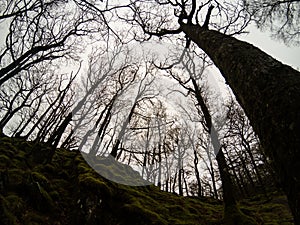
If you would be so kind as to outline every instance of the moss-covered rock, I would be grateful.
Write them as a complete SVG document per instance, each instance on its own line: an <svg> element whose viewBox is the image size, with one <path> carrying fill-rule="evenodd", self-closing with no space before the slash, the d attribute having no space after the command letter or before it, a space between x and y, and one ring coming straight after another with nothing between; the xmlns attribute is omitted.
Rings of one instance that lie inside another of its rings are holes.
<svg viewBox="0 0 300 225"><path fill-rule="evenodd" d="M112 195L112 191L104 181L98 178L98 180L96 177L91 174L87 173L83 174L80 174L78 178L79 178L79 185L84 189L97 193L102 196L106 198L110 197Z"/></svg>

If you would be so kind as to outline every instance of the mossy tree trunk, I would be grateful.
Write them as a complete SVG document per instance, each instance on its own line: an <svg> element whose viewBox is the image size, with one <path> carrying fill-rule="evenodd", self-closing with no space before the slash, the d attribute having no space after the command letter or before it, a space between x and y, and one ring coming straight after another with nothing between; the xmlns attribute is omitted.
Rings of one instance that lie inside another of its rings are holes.
<svg viewBox="0 0 300 225"><path fill-rule="evenodd" d="M188 24L181 24L181 28L188 37L192 39L198 46L208 54L218 68L233 91L250 120L253 127L260 139L266 153L274 163L283 188L288 198L289 202L296 224L300 224L300 159L300 86L300 73L288 66L281 63L259 49L248 43L240 41L233 37L225 35L217 31L209 30L198 25Z"/></svg>

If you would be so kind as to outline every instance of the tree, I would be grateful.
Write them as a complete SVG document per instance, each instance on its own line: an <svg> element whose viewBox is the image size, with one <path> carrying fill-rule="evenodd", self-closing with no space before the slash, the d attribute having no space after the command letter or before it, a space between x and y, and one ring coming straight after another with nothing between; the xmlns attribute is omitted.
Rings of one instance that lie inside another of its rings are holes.
<svg viewBox="0 0 300 225"><path fill-rule="evenodd" d="M99 53L93 51L90 55L89 69L88 69L84 86L84 92L78 100L76 104L66 117L48 139L48 143L55 147L58 145L66 129L71 122L78 114L82 113L81 118L78 119L77 128L83 120L88 118L88 114L92 113L89 111L93 111L93 107L97 100L97 98L94 93L104 92L107 87L111 81L112 80L116 80L113 88L117 89L116 93L115 95L119 94L120 91L134 80L136 72L133 64L131 66L127 55L131 55L126 51L124 52L123 46L119 46L116 43L115 48L111 53L107 48L103 50ZM118 65L118 61L122 54L125 54L127 59L122 59L124 62L120 65ZM97 96L101 98L104 98L104 96ZM86 112L81 112L85 110L89 110ZM118 86L120 86L120 90L118 90ZM72 132L74 132L74 128Z"/></svg>
<svg viewBox="0 0 300 225"><path fill-rule="evenodd" d="M188 136L189 140L192 144L192 147L194 158L193 157L194 168L196 180L196 184L192 185L197 187L196 188L198 197L202 196L202 186L201 181L200 174L198 166L199 160L199 155L198 157L199 152L200 144L194 140L198 140L197 139L196 129L193 130L195 131L188 133ZM186 126L188 126L187 123ZM206 162L205 159L204 162ZM218 196L216 195L215 195L216 197ZM205 149L207 149L206 147Z"/></svg>
<svg viewBox="0 0 300 225"><path fill-rule="evenodd" d="M253 222L238 209L235 196L233 192L234 188L231 176L229 172L225 157L222 148L223 148L219 139L217 129L216 131L216 126L213 122L211 110L208 105L207 98L205 98L205 93L203 89L200 85L201 80L204 70L210 65L206 62L206 58L204 55L199 66L199 72L196 70L197 62L191 53L188 50L183 52L180 63L181 63L187 72L188 77L185 81L183 77L184 76L176 75L171 71L170 72L171 76L179 82L181 86L182 86L191 93L196 100L197 104L196 107L199 107L199 112L202 116L202 123L203 129L208 135L208 143L211 143L213 151L217 161L220 175L222 183L223 194L223 198L225 206L225 212L224 219L228 222L232 223L234 221L247 221L250 225ZM214 191L217 198L217 193L215 183L213 183ZM209 158L210 158L209 149L206 149ZM210 159L210 164L212 164L212 160ZM213 171L212 165L210 170Z"/></svg>
<svg viewBox="0 0 300 225"><path fill-rule="evenodd" d="M154 67L152 64L145 63L144 67L143 69L139 68L138 69L135 73L141 73L140 76L141 76L135 88L136 90L133 89L133 98L129 100L130 104L129 103L130 106L128 114L124 116L119 127L119 129L111 151L110 154L113 158L119 159L123 151L123 150L120 146L126 133L133 118L135 112L137 108L141 105L143 101L148 100L155 97L157 94L153 89L153 83L155 79L152 74ZM126 106L128 106L128 99L126 102Z"/></svg>
<svg viewBox="0 0 300 225"><path fill-rule="evenodd" d="M230 162L231 166L231 171L235 175L237 183L240 183L239 188L240 186L241 193L245 192L248 194L253 194L253 191L264 191L270 187L265 187L262 176L266 173L272 172L268 171L263 172L259 170L259 165L268 164L268 163L261 153L260 142L243 110L232 97L227 104L226 102L226 122L224 128L222 129L223 133L223 142L226 147L227 157ZM236 175L241 172L240 178ZM252 193L247 193L250 191L249 188L252 190ZM243 186L245 190L241 190Z"/></svg>
<svg viewBox="0 0 300 225"><path fill-rule="evenodd" d="M22 115L19 112L23 110L23 114L27 112L24 111L27 108L34 108L35 102L42 98L41 96L45 94L47 90L44 83L37 81L33 81L35 80L32 76L28 74L24 76L28 79L24 81L20 76L15 78L15 79L10 81L9 85L6 85L1 91L1 102L3 113L5 112L0 121L0 129L3 134L4 127L11 121L13 117L16 117L16 115Z"/></svg>
<svg viewBox="0 0 300 225"><path fill-rule="evenodd" d="M279 62L257 48L247 43L225 35L213 30L209 30L198 25L181 24L182 30L202 49L207 53L217 66L237 97L238 101L244 109L261 141L266 153L274 162L275 168L280 178L282 187L287 195L296 223L300 223L300 212L298 211L300 202L300 176L297 172L300 168L298 161L300 157L300 142L298 136L300 133L300 118L298 114L300 107L300 73L290 67Z"/></svg>
<svg viewBox="0 0 300 225"><path fill-rule="evenodd" d="M217 30L213 30L209 29L209 19L214 6L209 7L206 19L202 25L199 24L198 13L202 6L198 6L195 0L186 2L158 1L151 2L161 8L168 7L175 7L177 10L177 18L178 24L174 29L174 19L172 23L170 18L161 20L162 16L157 17L158 22L154 22L149 26L143 22L145 17L141 12L140 8L135 9L137 22L142 27L143 31L151 36L155 35L161 37L167 35L184 33L188 39L187 46L189 46L189 40L192 41L207 54L218 68L236 96L238 101L245 111L252 124L254 129L261 141L264 151L270 158L273 161L282 186L286 194L296 223L300 223L300 174L295 171L300 171L300 165L298 161L300 157L300 141L298 137L300 133L300 118L299 114L300 108L300 72L288 66L281 63L251 44L239 40L230 35L224 34ZM151 21L151 17L146 17L147 21ZM158 26L161 22L165 26ZM231 25L230 20L227 24ZM145 14L148 16L152 14Z"/></svg>
<svg viewBox="0 0 300 225"><path fill-rule="evenodd" d="M299 30L300 28L298 22L300 18L300 2L297 0L284 0L286 1L278 0L271 0L273 1L265 0L254 0L256 1L243 0L243 4L246 10L252 15L252 19L261 30L270 30L272 33L272 37L276 39L281 40L286 44L289 45L293 44L298 45L300 44L300 34Z"/></svg>
<svg viewBox="0 0 300 225"><path fill-rule="evenodd" d="M29 71L25 71L17 75L9 80L1 86L1 115L0 126L4 133L10 136L19 137L26 139L36 139L35 134L36 136L38 127L40 131L44 130L42 124L46 123L47 117L51 118L50 113L58 102L63 102L63 100L70 88L63 88L62 86L70 87L72 82L66 85L68 75L73 82L76 75L57 74L58 70L54 70L49 66L40 64ZM50 133L39 138L45 139ZM55 113L58 108L56 108L51 112ZM61 88L65 91L56 91ZM46 125L45 129L51 127Z"/></svg>
<svg viewBox="0 0 300 225"><path fill-rule="evenodd" d="M130 150L134 159L135 159L142 168L142 172L141 175L147 179L151 179L151 181L156 183L161 188L165 180L166 188L166 192L168 189L171 173L170 171L172 163L167 160L174 157L169 157L172 150L170 144L172 138L170 134L171 133L173 121L169 117L166 111L166 106L160 99L161 96L155 96L155 97L147 99L140 104L136 109L130 128L133 132L133 138L130 140L131 144Z"/></svg>
<svg viewBox="0 0 300 225"><path fill-rule="evenodd" d="M22 133L18 133L18 135L26 139L30 138L36 141L46 141L46 140L52 132L52 129L55 125L57 121L56 119L60 117L65 115L63 112L63 108L67 108L63 104L64 101L68 102L72 102L72 85L77 74L74 75L72 74L68 77L62 74L59 79L55 76L55 78L52 82L55 84L50 87L51 92L46 95L46 99L45 104L41 108L35 117L35 118L28 127L27 131Z"/></svg>

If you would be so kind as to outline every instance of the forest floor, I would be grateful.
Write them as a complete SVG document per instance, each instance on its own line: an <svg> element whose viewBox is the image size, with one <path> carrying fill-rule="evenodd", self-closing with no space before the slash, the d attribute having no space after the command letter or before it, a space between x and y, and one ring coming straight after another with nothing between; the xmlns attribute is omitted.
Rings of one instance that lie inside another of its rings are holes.
<svg viewBox="0 0 300 225"><path fill-rule="evenodd" d="M137 187L131 187L111 182L102 177L89 166L78 151L71 151L63 149L54 149L42 143L27 142L20 139L0 137L0 224L7 225L41 225L114 225L173 224L188 224L192 225L209 224L223 224L223 202L207 197L184 197L162 191L153 185ZM239 201L239 207L243 213L250 216L259 224L293 224L293 219L288 207L286 197L278 191L262 195L256 195L251 198ZM122 173L121 165L118 172Z"/></svg>

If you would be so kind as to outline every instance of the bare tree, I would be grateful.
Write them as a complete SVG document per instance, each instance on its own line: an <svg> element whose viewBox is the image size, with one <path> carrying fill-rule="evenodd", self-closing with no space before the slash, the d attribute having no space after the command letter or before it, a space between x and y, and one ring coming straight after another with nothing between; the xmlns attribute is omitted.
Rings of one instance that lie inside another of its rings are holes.
<svg viewBox="0 0 300 225"><path fill-rule="evenodd" d="M212 148L217 161L220 175L222 182L223 193L223 197L225 205L225 219L229 221L239 220L243 217L246 221L246 217L250 224L251 221L249 217L248 219L244 214L240 212L237 206L235 197L233 193L234 188L231 176L229 172L225 157L222 148L221 142L213 121L211 110L208 106L209 105L203 89L203 85L201 86L200 82L203 75L204 70L210 65L207 61L205 56L202 56L202 60L200 61L200 65L196 66L197 64L191 52L185 50L182 55L180 59L180 63L182 64L184 70L183 71L187 73L186 77L176 72L175 73L173 68L169 70L170 75L184 88L195 98L197 103L196 107L200 107L198 111L202 116L202 123L203 129L208 135L209 140L212 145ZM212 164L211 156L207 147L207 152L210 163ZM214 192L217 198L217 192L215 182L213 182L214 186ZM199 67L199 71L195 69ZM212 177L214 175L212 172ZM211 171L213 172L213 168Z"/></svg>
<svg viewBox="0 0 300 225"><path fill-rule="evenodd" d="M149 78L148 79L151 68L146 68L146 73L141 79L137 88L137 92L134 97L132 105L120 128L120 130L114 144L110 154L115 158L119 158L119 156L122 152L122 149L118 154L119 146L124 136L129 124L130 123L136 109L141 102L147 99L155 97L156 94L151 86L154 81L154 78ZM152 66L150 65L150 67L154 67Z"/></svg>
<svg viewBox="0 0 300 225"><path fill-rule="evenodd" d="M91 26L91 22L98 21L92 15L87 12L83 11L71 2L67 2L56 0L43 1L7 1L1 10L0 20L9 21L5 43L0 52L0 61L1 65L0 74L0 86L2 84L22 71L27 70L36 64L45 61L50 63L55 59L66 57L71 57L75 58L78 51L79 43L75 37L80 37L97 31L99 30ZM68 13L64 10L71 9Z"/></svg>
<svg viewBox="0 0 300 225"><path fill-rule="evenodd" d="M260 164L269 164L265 159L260 151L260 144L259 140L254 131L248 119L242 109L234 99L231 99L226 106L227 106L227 121L223 129L224 135L223 140L228 151L234 153L228 157L231 161L235 161L235 169L240 166L239 170L243 169L248 181L254 189L257 187L264 188L262 173L258 168ZM237 161L240 161L240 165Z"/></svg>

